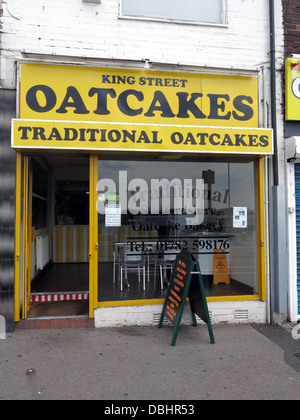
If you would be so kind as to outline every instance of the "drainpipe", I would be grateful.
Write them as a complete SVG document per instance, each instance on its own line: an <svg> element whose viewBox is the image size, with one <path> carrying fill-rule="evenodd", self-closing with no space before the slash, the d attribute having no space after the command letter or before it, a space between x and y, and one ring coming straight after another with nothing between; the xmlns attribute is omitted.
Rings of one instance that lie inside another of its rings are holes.
<svg viewBox="0 0 300 420"><path fill-rule="evenodd" d="M285 185L279 185L278 147L277 112L276 99L276 56L275 27L275 11L274 0L269 0L270 50L271 95L271 114L273 133L274 154L273 160L273 185L270 192L272 197L270 209L271 211L270 227L271 263L270 303L270 317L271 323L278 323L285 322L287 318L288 302L287 275L288 277L287 262L287 241L285 240L287 232L286 209L286 196Z"/></svg>
<svg viewBox="0 0 300 420"><path fill-rule="evenodd" d="M279 186L278 165L278 156L277 133L277 119L276 96L276 60L275 55L276 51L275 46L275 21L274 0L269 0L270 38L270 56L271 78L271 114L273 133L274 154L273 163L273 172L274 186Z"/></svg>

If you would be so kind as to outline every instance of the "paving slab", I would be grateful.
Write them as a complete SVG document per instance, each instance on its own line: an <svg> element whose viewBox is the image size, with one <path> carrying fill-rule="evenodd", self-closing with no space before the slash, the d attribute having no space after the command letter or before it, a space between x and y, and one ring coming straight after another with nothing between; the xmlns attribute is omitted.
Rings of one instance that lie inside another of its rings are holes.
<svg viewBox="0 0 300 420"><path fill-rule="evenodd" d="M171 327L135 327L88 329L42 330L19 330L7 335L5 340L0 340L0 400L100 400L108 402L139 400L139 401L216 400L300 400L300 358L294 356L293 363L289 361L293 354L300 353L300 340L294 340L290 333L279 327L273 330L271 326L263 326L219 324L213 326L216 343L212 345L210 341L207 326L181 326L175 348L171 346L173 330Z"/></svg>

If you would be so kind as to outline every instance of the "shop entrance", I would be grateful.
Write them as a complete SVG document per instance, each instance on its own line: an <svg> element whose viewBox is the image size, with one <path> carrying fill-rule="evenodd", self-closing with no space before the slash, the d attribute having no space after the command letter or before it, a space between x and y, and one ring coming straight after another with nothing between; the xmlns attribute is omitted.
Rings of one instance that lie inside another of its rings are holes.
<svg viewBox="0 0 300 420"><path fill-rule="evenodd" d="M19 268L20 288L20 315L23 319L44 317L89 316L89 298L90 294L89 279L89 235L90 155L35 154L28 156L18 156L19 187L17 205L20 209L20 225L16 227L16 237L19 242ZM18 238L18 229L20 233Z"/></svg>

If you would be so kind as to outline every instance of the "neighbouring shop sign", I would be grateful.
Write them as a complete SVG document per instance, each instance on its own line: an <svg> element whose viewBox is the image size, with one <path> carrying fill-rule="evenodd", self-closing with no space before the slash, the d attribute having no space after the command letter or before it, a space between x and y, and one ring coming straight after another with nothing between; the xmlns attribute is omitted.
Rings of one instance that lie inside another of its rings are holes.
<svg viewBox="0 0 300 420"><path fill-rule="evenodd" d="M286 84L285 88L286 108L286 120L300 120L300 59L291 58L287 58L285 64L285 76Z"/></svg>
<svg viewBox="0 0 300 420"><path fill-rule="evenodd" d="M12 123L12 147L19 149L23 148L30 149L67 149L120 151L125 149L129 151L184 152L207 153L226 153L273 154L272 130L267 129L212 127L138 124L62 121L28 120L14 119Z"/></svg>

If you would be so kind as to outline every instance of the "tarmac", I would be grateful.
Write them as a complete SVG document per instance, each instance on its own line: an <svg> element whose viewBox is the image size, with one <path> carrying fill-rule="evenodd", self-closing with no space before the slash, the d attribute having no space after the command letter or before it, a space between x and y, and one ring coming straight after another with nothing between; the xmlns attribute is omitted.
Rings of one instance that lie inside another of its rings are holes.
<svg viewBox="0 0 300 420"><path fill-rule="evenodd" d="M148 402L148 406L155 410L153 403L189 402L197 405L200 400L300 400L300 336L292 335L292 327L240 324L221 324L213 325L215 344L210 342L207 326L202 324L197 327L181 325L175 347L171 345L173 331L172 327L124 327L120 328L45 330L18 330L7 334L5 339L0 340L0 400L102 400L98 412L108 414L125 404L131 405L140 402ZM144 415L148 411L142 410Z"/></svg>

